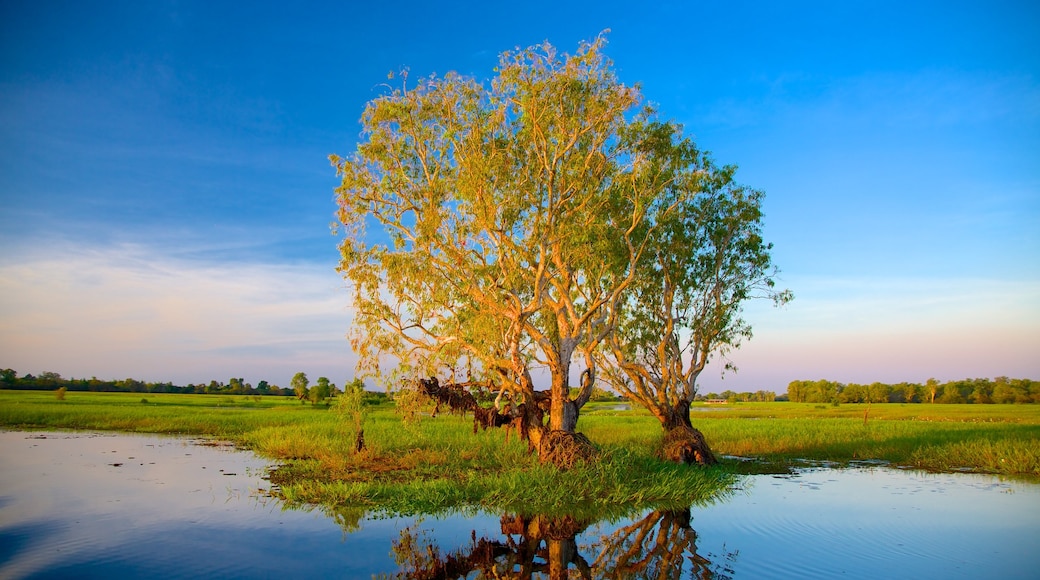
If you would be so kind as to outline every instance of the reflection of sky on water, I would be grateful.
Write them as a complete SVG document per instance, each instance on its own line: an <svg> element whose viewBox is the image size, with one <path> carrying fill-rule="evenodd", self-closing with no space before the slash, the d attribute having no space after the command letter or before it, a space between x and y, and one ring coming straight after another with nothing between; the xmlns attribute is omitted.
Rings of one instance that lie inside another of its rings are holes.
<svg viewBox="0 0 1040 580"><path fill-rule="evenodd" d="M294 570L296 555L309 553L325 542L324 552L336 546L323 539L306 544L315 531L324 539L340 533L337 527L318 513L282 512L278 502L264 501L255 492L270 486L263 479L265 463L251 454L218 447L196 445L179 438L111 434L2 432L0 442L0 577L13 578L42 573L53 576L121 577L159 575L165 577L207 575L254 577L261 571Z"/></svg>
<svg viewBox="0 0 1040 580"><path fill-rule="evenodd" d="M748 479L745 493L737 493L728 501L709 510L695 511L692 525L705 540L705 546L726 544L741 551L735 570L751 577L891 577L906 578L945 577L1035 578L1040 559L1036 552L1040 542L1040 485L969 474L935 474L863 467L847 469L809 469L790 476L758 476Z"/></svg>
<svg viewBox="0 0 1040 580"><path fill-rule="evenodd" d="M113 434L0 432L0 577L303 577L308 576L363 577L396 571L391 545L406 527L424 534L445 553L469 545L472 537L502 540L499 515L363 519L359 530L348 533L320 512L282 511L279 503L253 493L269 486L263 478L265 463L251 454L198 445L175 438ZM731 565L735 578L791 577L902 578L941 577L1033 578L1040 559L1040 485L965 474L930 474L858 467L843 470L809 469L790 476L750 476L728 500L692 511L697 551L717 565L735 552ZM627 522L593 524L576 541L591 563L599 539Z"/></svg>

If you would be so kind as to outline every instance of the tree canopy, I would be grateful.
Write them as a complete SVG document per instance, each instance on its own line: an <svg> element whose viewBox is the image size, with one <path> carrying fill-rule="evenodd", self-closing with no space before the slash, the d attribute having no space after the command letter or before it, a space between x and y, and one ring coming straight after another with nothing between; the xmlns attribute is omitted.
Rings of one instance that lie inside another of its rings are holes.
<svg viewBox="0 0 1040 580"><path fill-rule="evenodd" d="M666 427L689 426L688 408L695 395L697 378L714 356L723 356L751 336L751 327L742 317L742 307L748 299L767 298L781 305L793 298L790 292L776 290L770 248L761 235L761 192L735 183L733 166L719 167L705 154L698 153L691 142L683 144L692 152L686 156L686 166L693 169L695 179L683 185L696 193L677 200L678 211L669 213L658 225L659 231L652 239L627 298L614 304L613 314L616 331L609 336L606 366L612 387L652 411Z"/></svg>
<svg viewBox="0 0 1040 580"><path fill-rule="evenodd" d="M297 373L292 377L290 385L295 395L301 402L307 399L309 394L308 384L309 386L309 379L303 371Z"/></svg>
<svg viewBox="0 0 1040 580"><path fill-rule="evenodd" d="M329 156L343 182L337 190L342 237L340 269L353 290L354 320L351 337L361 372L392 382L435 375L455 382L482 381L519 396L536 432L542 425L533 373L544 368L550 377L548 430L572 431L603 365L666 364L648 355L683 329L695 333L693 352L703 358L749 334L739 315L739 304L756 289L772 287L768 248L758 235L759 193L732 186L733 167L716 168L675 123L661 120L636 87L620 83L603 51L603 36L567 55L547 44L502 54L495 76L487 85L455 74L410 81L406 74L391 78L401 85L368 103L362 118L363 134L356 151L348 157ZM570 389L572 362L581 362L585 372L578 389ZM663 336L650 327L662 321L670 325ZM697 374L685 372L679 383L691 385ZM669 293L670 304L653 297L662 291Z"/></svg>

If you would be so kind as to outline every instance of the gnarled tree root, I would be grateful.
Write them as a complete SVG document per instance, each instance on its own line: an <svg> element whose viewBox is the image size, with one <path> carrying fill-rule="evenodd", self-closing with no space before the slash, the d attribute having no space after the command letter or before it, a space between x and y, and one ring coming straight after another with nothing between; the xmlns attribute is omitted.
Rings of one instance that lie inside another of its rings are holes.
<svg viewBox="0 0 1040 580"><path fill-rule="evenodd" d="M582 433L554 430L546 433L542 437L538 445L538 453L540 461L544 463L551 463L561 469L568 469L580 462L588 461L596 457L597 451L589 439Z"/></svg>
<svg viewBox="0 0 1040 580"><path fill-rule="evenodd" d="M674 462L684 464L715 465L717 460L708 445L702 433L693 427L679 426L666 430L663 441L661 455L663 459Z"/></svg>

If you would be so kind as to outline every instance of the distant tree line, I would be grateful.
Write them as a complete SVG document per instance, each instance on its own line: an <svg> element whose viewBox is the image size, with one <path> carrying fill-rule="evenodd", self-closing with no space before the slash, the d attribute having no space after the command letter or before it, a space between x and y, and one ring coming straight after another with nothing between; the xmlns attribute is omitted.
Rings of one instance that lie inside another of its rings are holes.
<svg viewBox="0 0 1040 580"><path fill-rule="evenodd" d="M772 391L759 390L755 392L735 392L731 390L726 390L720 393L711 392L703 395L699 394L695 397L697 401L713 400L725 400L728 402L771 402L784 399L782 397L778 397L776 393Z"/></svg>
<svg viewBox="0 0 1040 580"><path fill-rule="evenodd" d="M168 382L147 382L129 378L121 380L104 380L96 378L64 378L56 372L43 372L38 375L26 374L19 377L16 371L7 368L0 370L0 388L22 390L55 390L63 388L70 392L114 392L203 394L228 395L293 396L316 404L334 396L339 390L325 377L319 377L316 384L309 389L306 375L301 372L294 377L292 386L283 388L261 379L255 386L238 377L232 377L226 382L213 380L208 383L189 384L181 386ZM363 384L358 379L344 383L354 388L363 388Z"/></svg>
<svg viewBox="0 0 1040 580"><path fill-rule="evenodd" d="M966 379L941 383L932 377L925 384L904 382L893 384L875 382L870 384L842 383L825 380L795 380L788 385L787 398L793 402L828 403L932 403L959 404L963 403L986 404L1017 404L1040 403L1040 382L1027 379L1010 379L1006 377L997 377L991 380L984 378Z"/></svg>
<svg viewBox="0 0 1040 580"><path fill-rule="evenodd" d="M341 390L326 377L319 377L312 386L304 372L297 372L291 380L291 389L285 389L285 395L294 395L302 404L309 401L313 406L322 403L330 404L329 399L345 393L349 395L354 395L358 403L375 404L387 398L386 393L374 393L365 390L364 382L358 378L345 382Z"/></svg>

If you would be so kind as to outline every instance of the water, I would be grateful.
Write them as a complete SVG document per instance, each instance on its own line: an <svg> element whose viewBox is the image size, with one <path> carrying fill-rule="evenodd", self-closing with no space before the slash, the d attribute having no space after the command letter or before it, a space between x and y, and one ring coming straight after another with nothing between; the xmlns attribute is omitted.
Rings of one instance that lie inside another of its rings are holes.
<svg viewBox="0 0 1040 580"><path fill-rule="evenodd" d="M853 578L1037 578L1040 553L1040 485L1000 480L994 477L968 474L933 474L881 468L864 467L849 469L807 469L790 476L755 476L746 490L724 504L697 514L694 526L716 545L719 539L740 550L737 570L746 577Z"/></svg>
<svg viewBox="0 0 1040 580"><path fill-rule="evenodd" d="M568 568L572 577L608 577L829 578L1037 578L1040 559L1040 485L969 474L931 474L867 466L847 469L808 467L791 475L747 477L729 497L712 505L673 512L646 511L619 522L590 522L551 517L519 518L506 513L382 519L351 511L334 514L286 510L269 496L265 462L246 452L169 437L103 434L0 432L0 578L220 577L225 578L367 577L410 573L415 579L438 566L473 577L490 577L493 565L501 576L547 577Z"/></svg>

